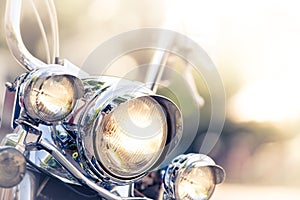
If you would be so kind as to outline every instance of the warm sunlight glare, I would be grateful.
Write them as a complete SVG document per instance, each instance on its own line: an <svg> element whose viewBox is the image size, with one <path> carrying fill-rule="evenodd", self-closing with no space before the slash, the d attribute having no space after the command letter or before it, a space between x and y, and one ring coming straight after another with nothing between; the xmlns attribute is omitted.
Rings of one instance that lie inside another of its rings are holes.
<svg viewBox="0 0 300 200"><path fill-rule="evenodd" d="M232 98L230 104L230 112L235 120L240 121L251 121L266 122L264 121L274 122L290 120L297 119L300 115L300 95L297 91L294 84L287 80L263 80L250 83L241 89L241 91Z"/></svg>

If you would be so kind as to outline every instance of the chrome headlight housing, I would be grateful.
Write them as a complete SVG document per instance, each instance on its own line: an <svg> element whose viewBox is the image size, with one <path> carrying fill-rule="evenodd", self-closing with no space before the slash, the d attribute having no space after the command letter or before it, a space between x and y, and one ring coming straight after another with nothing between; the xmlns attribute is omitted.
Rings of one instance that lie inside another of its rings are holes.
<svg viewBox="0 0 300 200"><path fill-rule="evenodd" d="M21 182L25 175L26 171L26 162L25 158L21 152L14 148L10 147L1 147L0 150L0 187L9 188L15 186Z"/></svg>
<svg viewBox="0 0 300 200"><path fill-rule="evenodd" d="M114 78L102 77L106 82L99 91L89 103L81 118L78 141L79 147L87 168L91 169L99 177L104 180L108 180L114 183L119 184L131 182L139 178L149 171L155 168L161 163L168 152L176 145L180 138L182 133L182 120L180 111L172 101L164 97L152 94L151 90L138 83ZM111 85L106 83L111 81Z"/></svg>
<svg viewBox="0 0 300 200"><path fill-rule="evenodd" d="M164 184L165 190L167 194L170 199L191 199L208 200L213 193L216 185L222 183L225 179L225 172L223 168L215 164L215 162L209 157L205 155L201 154L196 154L192 153L190 154L177 156L168 167L165 173L164 178Z"/></svg>
<svg viewBox="0 0 300 200"><path fill-rule="evenodd" d="M76 104L77 99L83 96L84 91L83 86L81 80L74 76L69 74L64 71L62 66L50 66L39 69L28 74L24 83L21 93L20 98L21 104L24 108L26 114L35 120L39 120L47 122L54 122L62 120L70 114L73 110Z"/></svg>

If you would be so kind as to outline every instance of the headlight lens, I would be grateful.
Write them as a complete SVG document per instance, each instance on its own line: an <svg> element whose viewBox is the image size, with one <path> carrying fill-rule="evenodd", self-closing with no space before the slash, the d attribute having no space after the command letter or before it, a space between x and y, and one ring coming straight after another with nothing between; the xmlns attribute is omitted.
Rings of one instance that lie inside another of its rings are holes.
<svg viewBox="0 0 300 200"><path fill-rule="evenodd" d="M225 172L223 168L215 164L215 162L209 157L205 155L201 154L195 154L191 153L191 154L177 156L173 161L168 167L165 173L164 180L164 186L166 190L167 195L172 199L193 200L208 200L212 195L214 191L216 184L222 183L225 179Z"/></svg>
<svg viewBox="0 0 300 200"><path fill-rule="evenodd" d="M36 114L38 114L42 119L46 119L51 115L51 121L55 121L60 119L64 117L71 112L74 105L74 96L75 96L73 87L68 77L62 76L53 76L55 77L50 77L44 81L37 81L34 85L30 93L30 102Z"/></svg>
<svg viewBox="0 0 300 200"><path fill-rule="evenodd" d="M84 169L101 179L117 185L121 185L134 182L139 179L147 173L161 165L166 157L172 152L180 140L182 133L182 116L178 107L170 99L154 94L142 83L129 81L129 80L103 76L96 79L82 79L85 87L87 103L85 109L81 112L79 117L74 116L75 122L78 118L78 127L77 141Z"/></svg>
<svg viewBox="0 0 300 200"><path fill-rule="evenodd" d="M167 136L167 125L165 113L157 101L150 97L139 97L122 104L106 116L104 118L96 135L95 143L97 158L106 170L113 175L122 178L129 178L143 173L151 168L158 159L161 154L166 142Z"/></svg>
<svg viewBox="0 0 300 200"><path fill-rule="evenodd" d="M26 86L24 94L24 104L26 111L30 117L48 122L52 122L59 121L63 119L71 113L76 103L76 100L83 94L82 90L83 86L79 84L80 80L74 76L68 75L59 75L37 76L33 75L33 78L29 81L30 83Z"/></svg>
<svg viewBox="0 0 300 200"><path fill-rule="evenodd" d="M214 190L215 186L214 179L214 175L212 169L209 167L195 167L193 168L189 168L184 171L178 178L176 183L175 184L177 189L175 192L177 193L176 196L183 200L207 200L212 194Z"/></svg>
<svg viewBox="0 0 300 200"><path fill-rule="evenodd" d="M23 155L17 150L13 148L9 147L4 147L6 148L0 149L0 187L9 188L15 186L20 183L24 176L26 171L26 161Z"/></svg>

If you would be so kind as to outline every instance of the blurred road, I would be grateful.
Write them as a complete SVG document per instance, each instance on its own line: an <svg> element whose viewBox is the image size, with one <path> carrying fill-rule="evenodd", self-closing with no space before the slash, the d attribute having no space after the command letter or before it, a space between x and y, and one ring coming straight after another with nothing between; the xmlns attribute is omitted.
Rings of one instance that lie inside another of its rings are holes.
<svg viewBox="0 0 300 200"><path fill-rule="evenodd" d="M261 186L249 185L229 184L224 184L217 186L217 187L214 194L213 195L212 200L300 200L300 187L277 186Z"/></svg>

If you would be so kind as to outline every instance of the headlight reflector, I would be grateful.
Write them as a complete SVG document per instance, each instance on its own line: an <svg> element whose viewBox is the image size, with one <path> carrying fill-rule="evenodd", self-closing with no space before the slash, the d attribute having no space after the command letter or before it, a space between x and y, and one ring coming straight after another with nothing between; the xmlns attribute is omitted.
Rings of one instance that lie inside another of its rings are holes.
<svg viewBox="0 0 300 200"><path fill-rule="evenodd" d="M145 172L147 170L156 162L162 152L166 142L167 136L167 125L165 113L159 104L155 100L150 97L140 97L129 101L120 105L113 111L106 116L100 126L96 135L96 151L100 162L109 172L119 177L127 178L138 175Z"/></svg>

